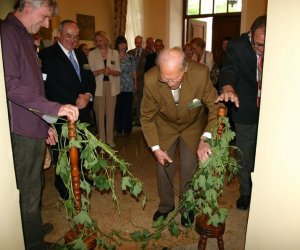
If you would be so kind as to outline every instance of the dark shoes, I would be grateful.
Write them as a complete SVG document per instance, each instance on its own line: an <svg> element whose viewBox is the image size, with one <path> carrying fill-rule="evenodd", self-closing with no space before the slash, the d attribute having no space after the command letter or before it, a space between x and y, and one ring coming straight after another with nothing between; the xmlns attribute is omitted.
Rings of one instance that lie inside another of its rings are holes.
<svg viewBox="0 0 300 250"><path fill-rule="evenodd" d="M236 203L236 207L241 210L247 210L249 208L251 197L249 196L241 195L237 201Z"/></svg>
<svg viewBox="0 0 300 250"><path fill-rule="evenodd" d="M187 228L192 226L191 225L193 224L194 220L194 215L192 212L188 213L187 218L186 219L182 213L181 218L181 225ZM172 211L174 211L175 207L172 208L172 209L165 213L158 212L160 211L158 210L156 211L153 216L153 222L155 222L161 217L165 220Z"/></svg>
<svg viewBox="0 0 300 250"><path fill-rule="evenodd" d="M42 228L43 236L45 236L51 232L53 231L53 225L50 223L46 223L42 225Z"/></svg>
<svg viewBox="0 0 300 250"><path fill-rule="evenodd" d="M59 244L51 242L46 242L45 240L44 245L44 250L49 250L62 249L62 246Z"/></svg>
<svg viewBox="0 0 300 250"><path fill-rule="evenodd" d="M192 223L193 225L194 219L194 214L191 212L189 212L187 217L186 219L183 213L181 216L181 224L182 226L187 228L191 227Z"/></svg>
<svg viewBox="0 0 300 250"><path fill-rule="evenodd" d="M156 211L153 216L153 220L154 222L158 220L162 215L163 219L166 219L169 213L173 211L175 208L174 206L172 209L165 213L158 212L160 211L158 210Z"/></svg>

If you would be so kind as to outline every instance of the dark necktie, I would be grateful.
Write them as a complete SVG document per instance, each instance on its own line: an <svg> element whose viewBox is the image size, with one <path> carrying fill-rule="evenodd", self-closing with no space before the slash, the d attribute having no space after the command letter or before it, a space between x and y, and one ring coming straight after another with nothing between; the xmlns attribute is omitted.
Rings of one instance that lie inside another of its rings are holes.
<svg viewBox="0 0 300 250"><path fill-rule="evenodd" d="M140 58L140 49L137 49L135 58L136 64L137 66L139 64Z"/></svg>
<svg viewBox="0 0 300 250"><path fill-rule="evenodd" d="M257 107L260 107L261 95L262 79L263 60L263 56L261 55L259 55L257 59L257 76L258 80L257 78L258 85L257 100Z"/></svg>
<svg viewBox="0 0 300 250"><path fill-rule="evenodd" d="M79 78L81 81L80 70L79 66L78 64L73 56L73 55L71 51L67 52L69 53L69 58Z"/></svg>

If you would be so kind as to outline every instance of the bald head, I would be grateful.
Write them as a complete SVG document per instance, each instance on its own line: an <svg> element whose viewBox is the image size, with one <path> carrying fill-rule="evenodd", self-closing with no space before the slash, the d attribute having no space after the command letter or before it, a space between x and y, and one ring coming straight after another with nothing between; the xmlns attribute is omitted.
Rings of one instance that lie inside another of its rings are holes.
<svg viewBox="0 0 300 250"><path fill-rule="evenodd" d="M187 62L186 63L185 55L182 49L178 47L174 47L174 48L162 50L158 56L157 61L157 66L158 64L159 68L166 67L175 67L179 69L183 70L186 68Z"/></svg>
<svg viewBox="0 0 300 250"><path fill-rule="evenodd" d="M171 89L176 89L181 83L185 72L187 68L187 64L185 59L185 55L181 48L177 47L174 47L176 48L162 50L159 55L157 60L157 64L160 70L160 82L167 84Z"/></svg>

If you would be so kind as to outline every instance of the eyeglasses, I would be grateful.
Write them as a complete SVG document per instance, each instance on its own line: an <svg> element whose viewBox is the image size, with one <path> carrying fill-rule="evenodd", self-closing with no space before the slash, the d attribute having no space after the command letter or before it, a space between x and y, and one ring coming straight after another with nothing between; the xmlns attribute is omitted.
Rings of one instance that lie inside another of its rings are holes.
<svg viewBox="0 0 300 250"><path fill-rule="evenodd" d="M161 75L158 80L160 80L158 81L165 84L172 83L177 85L182 83L183 79L183 75L179 78L181 79L167 80L163 79L162 80Z"/></svg>
<svg viewBox="0 0 300 250"><path fill-rule="evenodd" d="M260 48L264 48L265 45L257 42L253 40L252 42L253 46Z"/></svg>
<svg viewBox="0 0 300 250"><path fill-rule="evenodd" d="M159 77L159 82L166 84L171 83L173 83L177 85L177 84L181 84L183 79L182 77L180 80L164 80L160 78Z"/></svg>

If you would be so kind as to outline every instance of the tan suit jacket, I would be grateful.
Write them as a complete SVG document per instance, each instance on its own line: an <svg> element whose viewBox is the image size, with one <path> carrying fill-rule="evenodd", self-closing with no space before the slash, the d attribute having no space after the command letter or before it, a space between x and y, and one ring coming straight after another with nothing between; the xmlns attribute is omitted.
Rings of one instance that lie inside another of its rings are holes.
<svg viewBox="0 0 300 250"><path fill-rule="evenodd" d="M200 138L204 131L210 133L217 119L217 110L220 105L214 103L217 97L217 93L211 82L207 67L203 65L192 62L188 65L187 73L186 71L183 81L181 85L179 105L176 106L171 90L167 85L158 81L159 75L159 71L158 67L154 67L145 74L145 82L144 91L141 109L141 120L142 130L149 147L159 145L161 149L167 150L180 135L190 149L196 153ZM194 100L193 99L201 100L202 106L197 108L191 109L186 105Z"/></svg>

